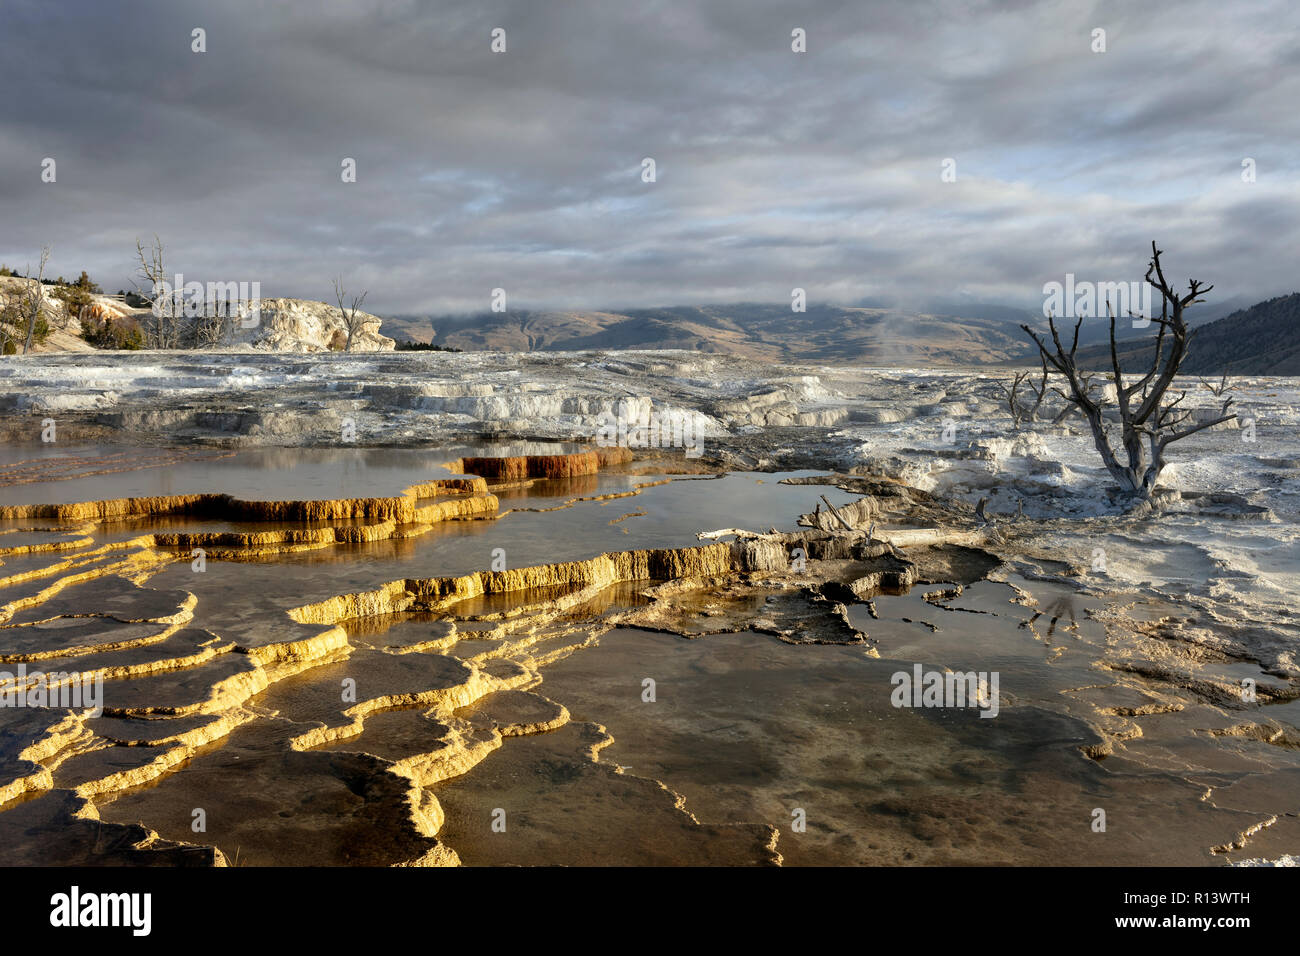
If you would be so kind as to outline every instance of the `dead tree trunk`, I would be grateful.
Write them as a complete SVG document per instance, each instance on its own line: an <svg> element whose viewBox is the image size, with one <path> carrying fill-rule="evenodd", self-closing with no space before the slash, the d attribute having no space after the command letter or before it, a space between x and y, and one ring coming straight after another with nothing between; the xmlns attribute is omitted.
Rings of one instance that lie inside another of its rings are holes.
<svg viewBox="0 0 1300 956"><path fill-rule="evenodd" d="M1046 360L1041 359L1041 377L1037 386L1033 384L1031 371L1016 372L1010 386L1000 382L996 385L1003 393L1013 421L1013 426L1017 428L1024 422L1033 422L1037 420L1038 414L1048 391L1049 372ZM1022 385L1033 399L1032 403L1021 392Z"/></svg>
<svg viewBox="0 0 1300 956"><path fill-rule="evenodd" d="M40 320L44 303L44 271L47 265L51 249L47 246L42 249L39 268L27 302L26 316L27 324L23 354L27 354L31 349L37 325Z"/></svg>
<svg viewBox="0 0 1300 956"><path fill-rule="evenodd" d="M1228 396L1216 418L1184 427L1193 412L1178 408L1187 392L1167 402L1165 397L1187 354L1194 332L1187 328L1183 312L1213 288L1190 279L1188 294L1180 296L1165 280L1158 250L1153 241L1151 259L1145 278L1161 295L1161 316L1152 319L1159 327L1149 368L1142 376L1127 384L1118 357L1114 312L1108 301L1111 361L1120 431L1118 447L1114 446L1106 415L1109 404L1103 391L1094 393L1090 373L1082 372L1075 362L1082 316L1076 322L1070 347L1064 347L1053 317L1049 316L1051 347L1027 325L1021 326L1036 344L1045 362L1064 378L1069 392L1057 391L1076 406L1088 422L1094 443L1106 468L1126 495L1148 500L1166 464L1165 451L1172 442L1237 417L1227 412L1233 401Z"/></svg>
<svg viewBox="0 0 1300 956"><path fill-rule="evenodd" d="M180 319L184 309L184 290L169 287L164 258L164 246L155 234L154 242L149 251L144 250L141 240L137 239L137 259L140 264L139 275L149 284L147 289L133 281L139 294L149 302L151 315L145 330L150 348L172 349L180 347Z"/></svg>
<svg viewBox="0 0 1300 956"><path fill-rule="evenodd" d="M343 329L346 333L345 351L351 351L355 334L362 329L365 319L365 314L360 312L360 307L368 292L364 291L359 295L352 298L350 308L345 302L347 295L342 282L342 277L338 276L334 281L335 296L340 313Z"/></svg>

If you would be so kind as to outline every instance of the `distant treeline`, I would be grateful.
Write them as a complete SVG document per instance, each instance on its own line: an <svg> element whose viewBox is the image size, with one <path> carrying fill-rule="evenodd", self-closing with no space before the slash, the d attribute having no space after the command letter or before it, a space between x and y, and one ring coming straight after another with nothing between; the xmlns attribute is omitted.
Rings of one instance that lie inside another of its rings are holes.
<svg viewBox="0 0 1300 956"><path fill-rule="evenodd" d="M64 286L81 289L91 294L103 294L102 288L89 277L87 272L83 270L77 280L69 281L62 276L55 278L45 277L40 279L41 283L48 286ZM9 277L30 279L35 278L11 269L6 265L0 263L0 277ZM125 291L120 289L116 295L126 295Z"/></svg>
<svg viewBox="0 0 1300 956"><path fill-rule="evenodd" d="M400 351L430 351L459 352L463 351L462 349L409 340L397 340L395 343L395 350Z"/></svg>

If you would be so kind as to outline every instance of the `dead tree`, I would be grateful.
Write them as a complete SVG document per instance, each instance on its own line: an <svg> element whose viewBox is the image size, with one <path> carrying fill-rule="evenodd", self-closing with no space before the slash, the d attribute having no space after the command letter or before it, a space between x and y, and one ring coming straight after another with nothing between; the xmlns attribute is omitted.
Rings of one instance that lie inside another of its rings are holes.
<svg viewBox="0 0 1300 956"><path fill-rule="evenodd" d="M347 294L342 283L342 276L335 277L334 284L335 295L346 337L344 351L351 351L355 334L360 331L365 323L366 315L360 312L360 307L368 293L364 290L360 295L352 298L350 307L345 304Z"/></svg>
<svg viewBox="0 0 1300 956"><path fill-rule="evenodd" d="M194 345L197 349L215 348L225 343L228 327L225 318L220 314L209 310L206 305L202 313L197 317L192 329Z"/></svg>
<svg viewBox="0 0 1300 956"><path fill-rule="evenodd" d="M1217 398L1223 398L1228 392L1236 390L1238 387L1237 383L1230 383L1228 374L1224 373L1221 378L1220 382L1216 384L1211 381L1200 379L1200 384L1214 396Z"/></svg>
<svg viewBox="0 0 1300 956"><path fill-rule="evenodd" d="M1029 371L1017 372L1010 386L1002 382L996 383L1004 394L1015 427L1026 421L1035 421L1048 389L1048 367L1045 359L1042 359L1041 377L1036 387ZM1021 391L1022 385L1029 394L1023 397ZM1028 402L1030 395L1033 399L1032 403Z"/></svg>
<svg viewBox="0 0 1300 956"><path fill-rule="evenodd" d="M1053 317L1048 315L1052 347L1026 325L1021 326L1034 341L1046 363L1064 378L1068 392L1056 390L1082 413L1089 425L1095 445L1109 474L1119 483L1122 493L1141 500L1149 499L1164 468L1166 448L1175 441L1237 417L1227 412L1233 401L1229 396L1213 419L1187 424L1193 412L1178 408L1187 392L1166 402L1166 396L1188 353L1193 331L1187 328L1183 312L1213 288L1189 279L1189 293L1180 296L1166 281L1160 260L1161 253L1152 242L1152 256L1145 278L1161 295L1161 316L1152 319L1159 327L1148 370L1132 382L1126 382L1118 356L1114 312L1108 301L1110 347L1115 407L1120 427L1119 446L1114 446L1106 413L1111 402L1104 391L1095 391L1091 373L1081 371L1075 362L1082 316L1076 322L1068 350L1063 343Z"/></svg>
<svg viewBox="0 0 1300 956"><path fill-rule="evenodd" d="M26 323L26 328L23 354L27 354L31 348L37 326L42 314L44 303L44 273L51 251L49 246L42 248L38 272L24 301L24 316ZM27 271L30 277L30 266Z"/></svg>
<svg viewBox="0 0 1300 956"><path fill-rule="evenodd" d="M202 307L195 319L191 329L194 347L198 349L216 348L228 344L233 334L235 320L233 307L225 300L217 299L210 304L205 294Z"/></svg>
<svg viewBox="0 0 1300 956"><path fill-rule="evenodd" d="M1038 383L1034 383L1032 371L1016 372L1010 386L1003 382L996 383L1010 412L1014 427L1018 429L1022 423L1047 420L1048 409L1042 407L1049 392L1065 397L1058 388L1048 386L1050 373L1046 360L1040 358L1042 365ZM1074 405L1067 399L1064 404L1049 420L1052 425L1058 424L1077 411Z"/></svg>
<svg viewBox="0 0 1300 956"><path fill-rule="evenodd" d="M1003 392L1014 426L1018 427L1025 421L1034 421L1042 399L1042 391L1034 388L1029 371L1015 373L1014 379L1010 385L1001 382L997 383L998 388ZM1034 396L1033 405L1027 404L1027 400L1020 395L1020 389L1023 384Z"/></svg>
<svg viewBox="0 0 1300 956"><path fill-rule="evenodd" d="M137 257L140 264L139 275L149 284L147 290L133 279L133 283L139 295L148 301L152 318L146 324L146 336L149 347L161 349L172 349L180 347L181 325L181 316L184 310L184 290L172 288L168 282L169 277L164 262L164 248L160 239L155 235L153 244L149 250L144 249L141 241L137 238Z"/></svg>

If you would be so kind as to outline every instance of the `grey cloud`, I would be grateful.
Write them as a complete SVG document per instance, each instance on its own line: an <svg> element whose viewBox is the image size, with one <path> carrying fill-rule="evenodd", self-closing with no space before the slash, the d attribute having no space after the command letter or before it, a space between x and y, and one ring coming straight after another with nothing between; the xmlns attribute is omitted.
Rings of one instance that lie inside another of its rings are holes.
<svg viewBox="0 0 1300 956"><path fill-rule="evenodd" d="M1262 298L1294 288L1290 254L1300 236L1294 45L1300 13L1290 2L1010 3L712 2L418 3L413 0L203 4L193 0L9 2L0 53L7 107L0 119L0 260L20 267L52 243L56 273L86 269L112 289L128 284L136 236L160 235L187 276L262 280L264 293L327 298L334 273L371 290L367 305L379 312L477 311L499 285L519 307L595 308L747 300L785 301L796 284L815 302L887 294L902 302L965 294L1026 304L1044 282L1068 272L1120 279L1143 270L1146 245L1158 238L1177 272L1214 281L1223 294ZM510 52L489 53L489 30L506 28ZM40 184L40 160L58 160L58 184ZM190 29L206 28L209 53L190 53ZM809 53L790 53L790 30L807 29ZM342 158L358 159L358 183L339 182ZM1258 159L1259 182L1240 182L1242 157ZM640 182L641 159L657 159L658 183ZM1089 51L1092 28L1107 29L1108 52ZM958 182L940 182L940 162L957 159Z"/></svg>

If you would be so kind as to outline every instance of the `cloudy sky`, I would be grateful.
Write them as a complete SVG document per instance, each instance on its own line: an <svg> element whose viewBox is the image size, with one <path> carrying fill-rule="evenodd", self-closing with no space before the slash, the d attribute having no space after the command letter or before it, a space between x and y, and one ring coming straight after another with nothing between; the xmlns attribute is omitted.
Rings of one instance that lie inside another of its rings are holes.
<svg viewBox="0 0 1300 956"><path fill-rule="evenodd" d="M1159 239L1172 274L1215 282L1218 295L1260 298L1296 289L1300 227L1300 6L1292 0L1173 2L767 2L763 0L476 0L472 2L193 0L4 0L0 38L0 261L21 267L52 245L51 273L88 271L110 291L129 284L137 236L163 238L170 267L190 279L261 281L263 294L328 299L337 273L380 314L483 310L499 286L513 308L595 308L788 299L797 285L816 303L894 296L906 303L955 296L1019 304L1042 303L1041 285L1069 273L1103 282L1140 278L1150 239ZM356 159L357 182L342 183L343 159ZM791 51L793 29L806 30L807 53ZM657 181L642 182L643 158L655 159ZM206 53L192 52L194 28L206 30ZM41 182L44 159L55 159L56 182ZM506 52L491 51L493 29L505 30ZM1244 158L1255 160L1256 182L1242 182ZM1105 53L1093 52L1095 29L1105 29ZM941 178L947 158L955 160L955 183Z"/></svg>

